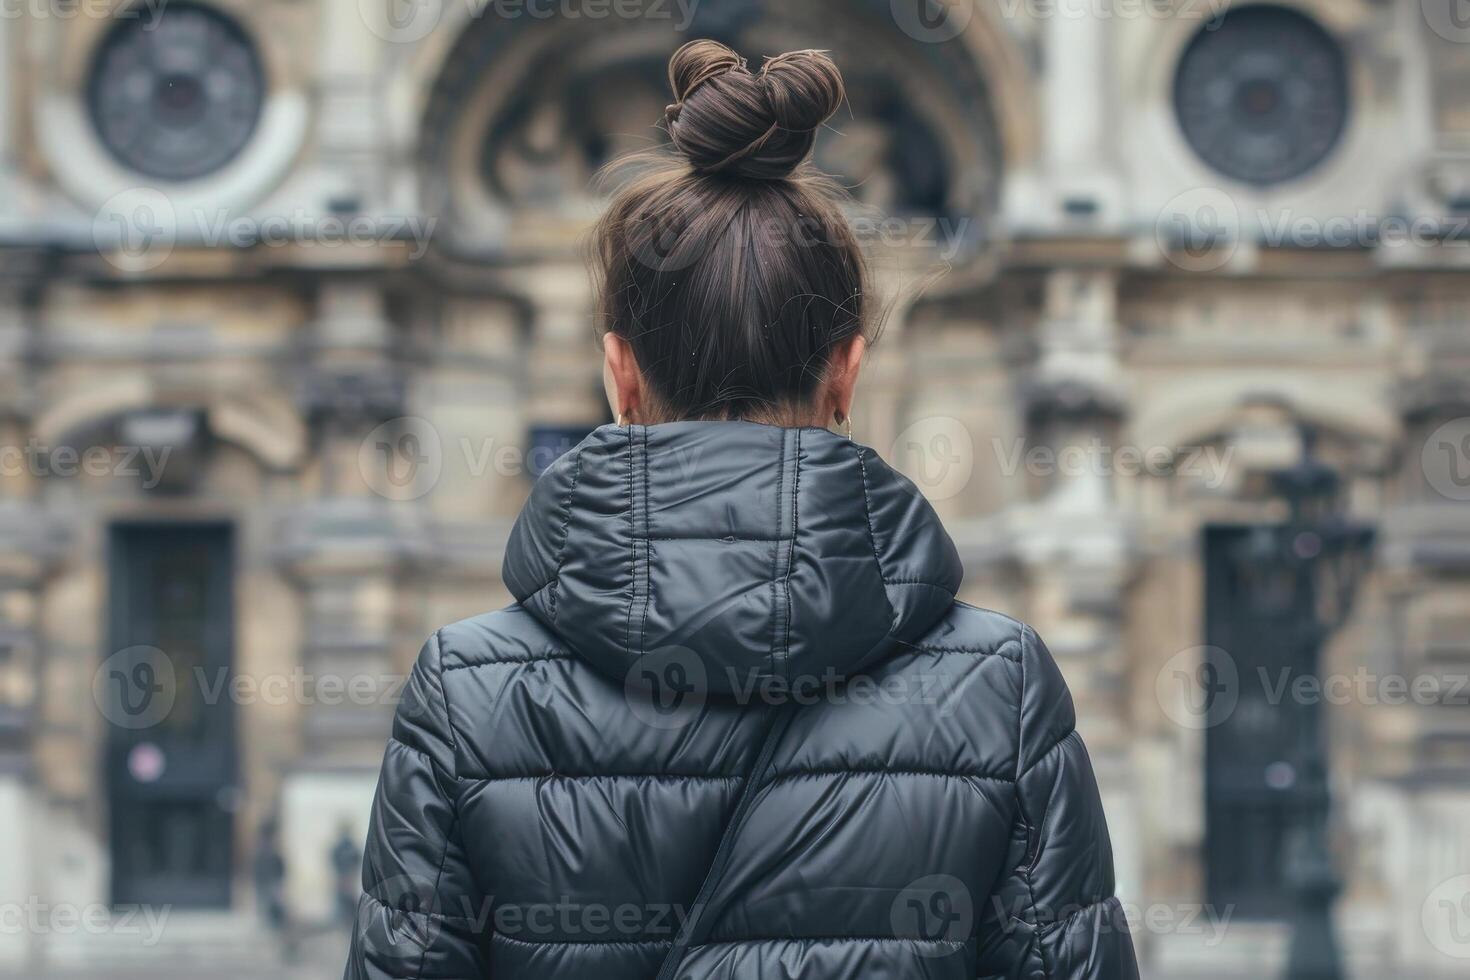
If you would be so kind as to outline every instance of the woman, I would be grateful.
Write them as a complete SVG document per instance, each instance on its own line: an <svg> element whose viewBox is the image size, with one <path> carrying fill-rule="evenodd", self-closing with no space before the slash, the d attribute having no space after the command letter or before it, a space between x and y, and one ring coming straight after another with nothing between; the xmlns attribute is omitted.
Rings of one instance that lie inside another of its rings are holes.
<svg viewBox="0 0 1470 980"><path fill-rule="evenodd" d="M595 236L608 394L619 424L602 427L540 478L507 544L503 574L517 604L438 630L419 655L393 728L373 814L348 978L821 978L1135 978L1134 954L1113 890L1110 846L1093 777L1063 681L1041 641L1024 624L956 601L962 571L955 548L921 495L870 451L825 427L847 425L870 318L863 263L836 191L807 169L814 132L843 102L841 75L822 52L781 54L754 73L727 47L700 40L673 55L667 128L682 163L648 170L617 193Z"/></svg>

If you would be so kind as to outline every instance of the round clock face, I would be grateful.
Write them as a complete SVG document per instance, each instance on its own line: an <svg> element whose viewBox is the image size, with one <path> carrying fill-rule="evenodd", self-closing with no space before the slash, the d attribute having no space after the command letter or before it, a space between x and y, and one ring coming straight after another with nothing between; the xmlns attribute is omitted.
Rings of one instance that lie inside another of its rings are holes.
<svg viewBox="0 0 1470 980"><path fill-rule="evenodd" d="M1349 111L1349 85L1345 54L1331 36L1311 19L1288 9L1269 6L1234 8L1195 35L1180 59L1175 80L1175 107L1183 133L1194 151L1214 169L1231 178L1261 186L1282 182L1305 174L1328 157L1343 134Z"/></svg>
<svg viewBox="0 0 1470 980"><path fill-rule="evenodd" d="M141 18L120 22L103 41L92 65L88 89L91 118L105 146L122 163L141 174L169 181L191 180L215 172L235 157L250 139L261 113L265 89L264 73L255 46L234 21L206 6L170 3L155 24Z"/></svg>

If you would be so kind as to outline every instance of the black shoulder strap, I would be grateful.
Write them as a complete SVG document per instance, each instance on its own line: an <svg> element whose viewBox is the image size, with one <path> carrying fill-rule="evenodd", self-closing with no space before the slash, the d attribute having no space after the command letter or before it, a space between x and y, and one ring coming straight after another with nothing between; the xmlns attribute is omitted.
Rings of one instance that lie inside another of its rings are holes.
<svg viewBox="0 0 1470 980"><path fill-rule="evenodd" d="M712 862L694 903L660 969L656 980L672 980L688 950L699 935L705 912L724 874L730 858L734 840L747 814L777 745L789 724L796 706L794 702L771 707L765 721L759 750L744 778L741 795L723 832Z"/></svg>

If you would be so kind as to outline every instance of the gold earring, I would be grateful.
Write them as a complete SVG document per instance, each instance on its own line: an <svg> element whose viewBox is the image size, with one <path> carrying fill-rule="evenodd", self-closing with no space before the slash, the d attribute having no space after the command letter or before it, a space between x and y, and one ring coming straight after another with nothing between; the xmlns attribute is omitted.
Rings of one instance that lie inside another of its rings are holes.
<svg viewBox="0 0 1470 980"><path fill-rule="evenodd" d="M617 425L620 427L626 427L627 425L626 419L623 413L620 412L617 417Z"/></svg>
<svg viewBox="0 0 1470 980"><path fill-rule="evenodd" d="M844 426L844 432L846 437L850 442L852 439L852 429L850 416L840 411L836 413L836 419L839 424Z"/></svg>

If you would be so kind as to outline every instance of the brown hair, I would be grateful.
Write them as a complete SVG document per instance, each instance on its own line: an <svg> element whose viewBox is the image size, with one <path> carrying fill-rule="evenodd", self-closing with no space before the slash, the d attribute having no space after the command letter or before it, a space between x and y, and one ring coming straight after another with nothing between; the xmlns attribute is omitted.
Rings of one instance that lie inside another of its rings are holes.
<svg viewBox="0 0 1470 980"><path fill-rule="evenodd" d="M825 52L803 49L769 58L757 74L748 70L745 60L723 44L703 39L685 44L670 58L669 77L675 100L664 117L676 158L642 156L629 161L644 170L616 192L592 239L600 327L626 338L652 391L655 415L666 419L753 418L784 420L811 401L834 349L867 328L866 273L860 247L842 209L847 195L808 163L817 129L839 109L845 97L841 74Z"/></svg>

